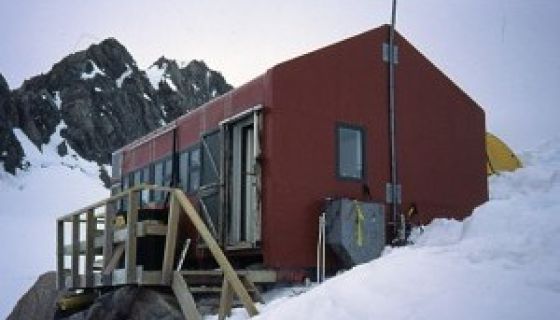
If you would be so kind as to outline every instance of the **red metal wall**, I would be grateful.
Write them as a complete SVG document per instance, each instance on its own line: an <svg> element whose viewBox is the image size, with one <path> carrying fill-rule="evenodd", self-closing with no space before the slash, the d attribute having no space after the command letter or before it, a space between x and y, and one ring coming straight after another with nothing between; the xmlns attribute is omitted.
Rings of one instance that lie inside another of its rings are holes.
<svg viewBox="0 0 560 320"><path fill-rule="evenodd" d="M384 26L276 66L272 69L273 99L267 115L266 164L264 173L265 181L264 207L265 217L263 221L265 264L281 268L313 267L315 262L318 216L321 210L322 198L343 196L365 200L363 185L367 183L374 201L385 202L385 184L390 180L388 121L388 104L387 65L382 59L382 45L388 34L388 28ZM418 220L425 223L434 217L449 217L462 218L487 199L486 179L484 165L484 112L428 61L403 39L399 37L399 63L396 70L398 160L403 193L403 210L413 201L419 208ZM364 182L339 180L336 174L336 125L340 122L364 127L366 144L366 178Z"/></svg>

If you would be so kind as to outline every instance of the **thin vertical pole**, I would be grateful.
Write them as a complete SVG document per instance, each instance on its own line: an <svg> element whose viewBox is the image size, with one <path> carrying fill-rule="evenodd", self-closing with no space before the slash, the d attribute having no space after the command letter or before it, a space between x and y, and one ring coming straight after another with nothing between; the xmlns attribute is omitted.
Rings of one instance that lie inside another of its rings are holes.
<svg viewBox="0 0 560 320"><path fill-rule="evenodd" d="M135 190L129 192L129 200L127 218L127 232L125 256L126 282L127 284L137 283L136 267L137 249L137 223L138 219L139 197L139 191Z"/></svg>
<svg viewBox="0 0 560 320"><path fill-rule="evenodd" d="M85 287L93 287L94 283L93 272L93 267L95 255L95 250L94 245L96 224L96 220L93 209L89 209L86 214L86 227L85 266Z"/></svg>
<svg viewBox="0 0 560 320"><path fill-rule="evenodd" d="M66 275L64 267L64 255L65 257L64 248L64 220L57 220L57 290L64 290L65 286Z"/></svg>
<svg viewBox="0 0 560 320"><path fill-rule="evenodd" d="M80 250L80 214L76 214L72 216L72 246L71 265L72 287L75 288L80 287L79 266Z"/></svg>
<svg viewBox="0 0 560 320"><path fill-rule="evenodd" d="M390 146L391 168L391 199L392 219L394 226L394 233L400 241L402 236L401 234L398 221L398 214L399 208L397 192L398 179L397 164L396 139L396 128L395 105L395 52L394 48L395 44L396 7L398 1L394 0L392 2L392 8L390 32L389 37L389 104Z"/></svg>

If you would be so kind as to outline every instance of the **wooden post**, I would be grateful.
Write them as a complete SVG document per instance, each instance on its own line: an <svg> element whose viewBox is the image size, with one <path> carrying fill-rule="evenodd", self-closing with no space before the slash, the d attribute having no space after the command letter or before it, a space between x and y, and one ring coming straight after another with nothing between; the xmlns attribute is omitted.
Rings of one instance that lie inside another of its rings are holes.
<svg viewBox="0 0 560 320"><path fill-rule="evenodd" d="M86 225L85 262L85 287L93 287L94 283L93 272L93 267L95 255L95 250L94 246L96 225L96 219L94 215L94 209L89 209L86 214Z"/></svg>
<svg viewBox="0 0 560 320"><path fill-rule="evenodd" d="M106 208L104 226L104 232L103 255L103 270L107 270L111 259L113 255L113 242L114 234L113 221L115 216L116 208L116 204L113 200L112 202L107 203ZM107 274L103 274L102 279L103 284L107 286L112 285L112 278L111 273ZM120 201L120 197L119 199L115 200L116 201Z"/></svg>
<svg viewBox="0 0 560 320"><path fill-rule="evenodd" d="M244 306L250 316L254 316L258 314L258 312L249 294L238 277L235 271L227 259L219 246L194 208L191 203L181 190L174 190L173 192L180 203L183 209L207 245L210 251L224 273L224 275Z"/></svg>
<svg viewBox="0 0 560 320"><path fill-rule="evenodd" d="M126 282L129 284L137 282L136 269L137 240L137 223L138 219L139 197L139 192L137 190L129 192L128 202L127 225L127 232L125 256Z"/></svg>
<svg viewBox="0 0 560 320"><path fill-rule="evenodd" d="M81 215L77 214L72 216L72 248L71 265L72 287L76 288L80 286L79 268L80 248L80 216Z"/></svg>
<svg viewBox="0 0 560 320"><path fill-rule="evenodd" d="M233 295L234 293L226 278L224 277L223 281L221 294L219 307L218 320L225 320L227 316L228 318L230 315L233 302Z"/></svg>
<svg viewBox="0 0 560 320"><path fill-rule="evenodd" d="M198 311L193 297L184 278L179 271L173 272L173 277L171 285L174 293L178 301L185 319L192 320L201 320L202 318Z"/></svg>
<svg viewBox="0 0 560 320"><path fill-rule="evenodd" d="M170 206L167 229L167 233L165 245L163 262L162 267L162 276L161 285L170 285L172 280L173 264L175 256L176 245L177 239L177 234L179 217L181 209L180 205L176 198L174 192L170 192Z"/></svg>
<svg viewBox="0 0 560 320"><path fill-rule="evenodd" d="M57 259L57 289L62 291L65 287L65 280L66 276L64 268L64 220L57 220L57 245L56 249Z"/></svg>

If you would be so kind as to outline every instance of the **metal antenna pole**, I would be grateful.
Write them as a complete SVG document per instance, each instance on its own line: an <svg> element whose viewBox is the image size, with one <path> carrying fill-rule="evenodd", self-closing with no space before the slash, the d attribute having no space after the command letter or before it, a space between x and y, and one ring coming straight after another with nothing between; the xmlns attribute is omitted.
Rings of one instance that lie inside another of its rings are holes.
<svg viewBox="0 0 560 320"><path fill-rule="evenodd" d="M399 218L398 207L397 184L398 186L397 167L396 140L395 136L396 132L395 105L395 56L394 43L396 19L396 10L397 0L392 0L392 12L389 39L389 108L390 142L391 164L391 189L392 215L394 226L395 235L399 236L399 240L403 240L398 223L397 222Z"/></svg>

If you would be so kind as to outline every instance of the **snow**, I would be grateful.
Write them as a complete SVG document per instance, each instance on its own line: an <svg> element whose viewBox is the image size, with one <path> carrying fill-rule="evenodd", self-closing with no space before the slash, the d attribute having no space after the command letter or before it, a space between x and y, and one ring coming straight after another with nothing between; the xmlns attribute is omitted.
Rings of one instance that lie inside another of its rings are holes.
<svg viewBox="0 0 560 320"><path fill-rule="evenodd" d="M116 78L116 84L118 88L121 88L123 83L125 79L131 75L132 75L133 71L127 63L126 65L126 69L117 80Z"/></svg>
<svg viewBox="0 0 560 320"><path fill-rule="evenodd" d="M40 151L21 130L15 128L14 133L22 145L26 155L25 160L31 164L27 170L18 170L15 177L0 170L0 240L4 258L0 264L0 318L5 318L18 300L36 280L39 275L49 270L55 270L55 219L59 216L100 199L107 197L108 193L98 178L99 170L96 164L82 159L68 146L69 156L59 157L55 149L63 140L59 131L66 126L61 121L48 144L42 146Z"/></svg>
<svg viewBox="0 0 560 320"><path fill-rule="evenodd" d="M54 100L54 102L58 110L61 110L62 102L60 95L60 91L55 91Z"/></svg>
<svg viewBox="0 0 560 320"><path fill-rule="evenodd" d="M462 221L439 219L424 228L423 233L416 229L413 236L414 245L400 248L387 248L381 258L355 267L319 285L290 287L265 293L266 304L257 306L262 313L255 319L442 319L557 319L557 303L560 299L560 186L560 138L521 155L525 167L513 173L506 173L489 179L491 200L475 210L472 216ZM5 244L19 238L20 244L3 247L5 257L10 257L10 263L0 263L0 317L7 315L17 300L42 272L55 269L55 217L104 197L109 193L89 170L87 162L78 159L76 168L87 168L83 170L72 170L60 159L50 153L60 138L58 133L47 145L42 146L43 154L19 131L16 135L22 143L32 165L28 171L20 171L16 177L0 172L0 241ZM229 319L247 319L247 313L238 307ZM217 319L216 315L205 319ZM57 129L64 127L62 122Z"/></svg>
<svg viewBox="0 0 560 320"><path fill-rule="evenodd" d="M155 90L160 90L159 86L162 81L166 83L174 92L178 90L175 84L173 83L168 74L166 75L167 63L162 63L161 67L155 64L151 66L146 70L146 74L150 83Z"/></svg>
<svg viewBox="0 0 560 320"><path fill-rule="evenodd" d="M87 73L88 72L83 72L81 75L81 79L83 80L87 80L95 78L98 75L105 76L106 74L97 66L93 60L89 59L88 61L92 64L93 68L91 72Z"/></svg>
<svg viewBox="0 0 560 320"><path fill-rule="evenodd" d="M143 95L144 99L152 101L150 100L152 100L145 92Z"/></svg>
<svg viewBox="0 0 560 320"><path fill-rule="evenodd" d="M381 258L358 266L299 295L279 295L265 305L258 305L261 313L256 319L451 319L557 319L557 305L560 300L560 203L560 138L532 151L521 155L526 167L512 173L506 173L490 178L490 201L476 209L472 216L462 221L439 219L424 228L423 233L416 229L413 236L414 245L401 248L387 248ZM246 311L237 308L230 319L247 319ZM213 316L206 319L217 319Z"/></svg>
<svg viewBox="0 0 560 320"><path fill-rule="evenodd" d="M100 89L102 88L96 87L94 89L95 92L101 92L104 90Z"/></svg>

